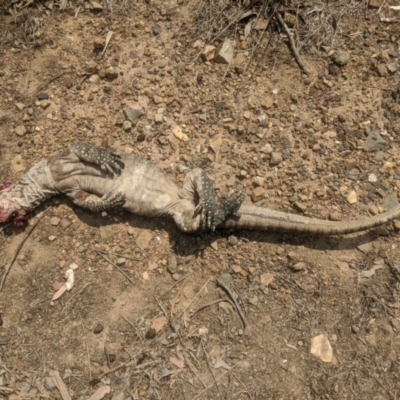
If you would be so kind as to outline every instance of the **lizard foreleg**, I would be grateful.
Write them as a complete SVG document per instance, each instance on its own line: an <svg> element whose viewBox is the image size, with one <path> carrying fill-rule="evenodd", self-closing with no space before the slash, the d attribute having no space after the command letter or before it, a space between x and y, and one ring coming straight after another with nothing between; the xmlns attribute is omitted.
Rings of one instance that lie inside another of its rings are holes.
<svg viewBox="0 0 400 400"><path fill-rule="evenodd" d="M119 175L124 166L120 155L116 153L96 146L92 144L84 143L77 143L70 147L70 150L82 161L93 164L97 165L104 171L112 175L115 174Z"/></svg>

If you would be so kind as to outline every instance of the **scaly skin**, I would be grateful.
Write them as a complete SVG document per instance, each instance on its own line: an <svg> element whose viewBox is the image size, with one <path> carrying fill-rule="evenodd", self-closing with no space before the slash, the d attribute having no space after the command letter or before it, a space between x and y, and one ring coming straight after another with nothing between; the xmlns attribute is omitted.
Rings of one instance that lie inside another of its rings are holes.
<svg viewBox="0 0 400 400"><path fill-rule="evenodd" d="M182 231L193 232L212 230L216 228L250 229L255 230L278 230L328 235L352 233L376 227L400 217L400 206L382 214L356 221L330 222L243 204L243 196L240 192L223 201L216 201L212 183L202 169L197 168L188 173L180 190L161 170L151 163L133 155L115 153L87 144L79 143L48 160L44 160L29 170L21 181L0 191L0 223L24 215L50 196L63 193L70 197L75 204L93 211L100 211L121 206L132 213L149 217L164 216L171 216Z"/></svg>

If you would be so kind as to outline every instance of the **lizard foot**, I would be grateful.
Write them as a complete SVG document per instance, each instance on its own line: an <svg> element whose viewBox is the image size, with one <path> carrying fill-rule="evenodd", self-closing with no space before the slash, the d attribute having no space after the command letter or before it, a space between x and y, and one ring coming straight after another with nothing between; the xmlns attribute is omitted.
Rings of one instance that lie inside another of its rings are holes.
<svg viewBox="0 0 400 400"><path fill-rule="evenodd" d="M99 198L94 198L90 196L86 199L82 201L78 200L75 197L74 202L79 206L88 209L93 212L100 212L119 207L124 205L125 201L125 195L120 192L110 192Z"/></svg>
<svg viewBox="0 0 400 400"><path fill-rule="evenodd" d="M201 171L201 187L197 191L199 198L199 202L195 209L194 215L200 215L200 230L204 231L206 230L210 230L214 231L219 222L218 210L218 206L215 198L213 184L204 171Z"/></svg>
<svg viewBox="0 0 400 400"><path fill-rule="evenodd" d="M235 214L241 205L246 195L243 191L238 191L227 197L219 200L218 209L216 214L215 221L216 226L217 226L224 222L227 217Z"/></svg>
<svg viewBox="0 0 400 400"><path fill-rule="evenodd" d="M119 175L124 167L124 164L121 159L120 155L116 153L96 146L91 144L83 143L77 143L73 149L76 155L83 161L97 165L104 171L112 175L115 174Z"/></svg>

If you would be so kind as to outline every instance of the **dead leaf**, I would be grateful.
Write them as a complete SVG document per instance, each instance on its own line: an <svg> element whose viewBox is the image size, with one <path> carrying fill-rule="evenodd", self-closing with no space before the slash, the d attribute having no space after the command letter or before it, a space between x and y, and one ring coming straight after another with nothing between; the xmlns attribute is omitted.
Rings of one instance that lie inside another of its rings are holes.
<svg viewBox="0 0 400 400"><path fill-rule="evenodd" d="M169 360L172 365L174 365L180 369L183 369L185 364L184 361L176 357L172 356L171 356Z"/></svg>
<svg viewBox="0 0 400 400"><path fill-rule="evenodd" d="M165 327L168 322L167 318L163 315L158 317L157 316L154 320L153 318L151 326L157 333L160 331Z"/></svg>
<svg viewBox="0 0 400 400"><path fill-rule="evenodd" d="M217 369L222 368L228 370L232 368L225 362L221 359L219 359L214 363L213 368Z"/></svg>
<svg viewBox="0 0 400 400"><path fill-rule="evenodd" d="M60 289L64 284L63 282L55 281L53 284L53 289L56 291Z"/></svg>
<svg viewBox="0 0 400 400"><path fill-rule="evenodd" d="M67 288L64 283L53 296L52 299L52 301L56 300L62 296L67 290Z"/></svg>
<svg viewBox="0 0 400 400"><path fill-rule="evenodd" d="M253 21L249 21L246 25L244 30L244 34L245 38L246 38L250 35L253 23Z"/></svg>
<svg viewBox="0 0 400 400"><path fill-rule="evenodd" d="M110 393L111 391L111 387L109 386L103 386L99 388L98 388L88 400L101 400L105 395Z"/></svg>
<svg viewBox="0 0 400 400"><path fill-rule="evenodd" d="M328 339L324 334L321 334L311 339L311 354L319 358L324 362L332 362L333 358L333 350L330 343Z"/></svg>

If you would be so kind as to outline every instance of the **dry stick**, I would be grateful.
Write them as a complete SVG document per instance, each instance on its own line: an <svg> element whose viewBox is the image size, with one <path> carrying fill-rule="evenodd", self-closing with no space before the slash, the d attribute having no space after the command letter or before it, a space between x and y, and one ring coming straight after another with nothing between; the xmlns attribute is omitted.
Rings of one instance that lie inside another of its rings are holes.
<svg viewBox="0 0 400 400"><path fill-rule="evenodd" d="M208 366L210 372L213 378L215 385L216 385L220 400L222 397L219 386L216 379L209 360L208 355L205 348L203 340L201 338L201 343L205 356Z"/></svg>
<svg viewBox="0 0 400 400"><path fill-rule="evenodd" d="M194 309L193 313L191 317L192 317L197 313L206 308L213 305L224 301L228 302L234 307L235 307L234 303L228 298L220 298L208 303L201 306L195 310Z"/></svg>
<svg viewBox="0 0 400 400"><path fill-rule="evenodd" d="M0 292L2 291L6 278L12 266L20 252L24 244L29 237L33 231L37 226L44 216L50 209L49 207L47 210L43 211L36 222L30 229L25 236L18 246L11 261L5 268L0 284Z"/></svg>
<svg viewBox="0 0 400 400"><path fill-rule="evenodd" d="M211 384L203 390L197 395L191 400L195 400L197 399L205 392L212 387L215 383L214 381L212 384ZM234 365L233 365L231 369L226 371L217 378L216 377L216 381L220 380L223 377L228 373L234 368L238 365L239 362Z"/></svg>
<svg viewBox="0 0 400 400"><path fill-rule="evenodd" d="M123 275L133 284L131 285L135 285L134 281L120 268L114 263L110 260L104 255L98 251L96 249L96 252L113 266Z"/></svg>
<svg viewBox="0 0 400 400"><path fill-rule="evenodd" d="M230 289L225 284L221 279L217 279L217 284L223 288L231 298L242 320L244 327L245 328L246 328L248 324L246 319L235 297Z"/></svg>
<svg viewBox="0 0 400 400"><path fill-rule="evenodd" d="M296 61L300 68L308 75L312 72L306 66L301 59L296 48L296 46L294 42L293 36L285 22L279 12L276 12L275 15L283 29L284 29L288 37L291 50Z"/></svg>
<svg viewBox="0 0 400 400"><path fill-rule="evenodd" d="M49 374L52 379L54 383L57 387L60 393L63 400L70 400L72 399L70 395L69 394L67 387L63 381L58 371L52 370Z"/></svg>

